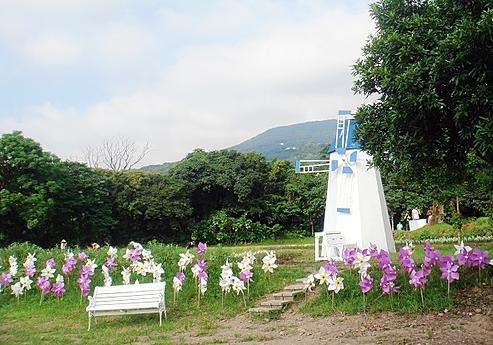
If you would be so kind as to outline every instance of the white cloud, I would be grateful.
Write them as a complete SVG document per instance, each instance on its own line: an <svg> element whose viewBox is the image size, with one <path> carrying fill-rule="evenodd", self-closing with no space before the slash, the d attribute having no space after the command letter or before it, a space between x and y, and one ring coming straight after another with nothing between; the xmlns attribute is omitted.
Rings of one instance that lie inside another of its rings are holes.
<svg viewBox="0 0 493 345"><path fill-rule="evenodd" d="M308 15L293 19L285 14L286 10L279 4L263 2L259 9L232 2L226 2L199 17L194 13L165 9L157 11L159 20L155 23L130 21L112 18L103 21L94 29L98 34L81 40L82 51L72 47L68 38L31 47L30 53L45 58L45 64L69 61L76 65L81 54L91 59L103 76L121 74L112 87L118 91L119 84L143 70L151 76L131 92L115 93L106 100L80 107L55 106L57 100L49 100L43 105L19 109L18 116L0 118L0 131L20 129L52 151L65 157L74 157L87 145L115 135L126 135L141 143L150 142L153 150L144 163L156 163L179 159L194 148L216 149L233 145L273 126L325 118L342 108L355 109L362 99L351 92L352 80L350 67L359 55L361 47L372 26L367 13L327 7L306 8ZM52 50L69 57L58 60L45 52ZM170 38L186 34L187 40L181 43ZM231 33L232 37L225 38L225 32ZM178 45L168 51L166 47Z"/></svg>

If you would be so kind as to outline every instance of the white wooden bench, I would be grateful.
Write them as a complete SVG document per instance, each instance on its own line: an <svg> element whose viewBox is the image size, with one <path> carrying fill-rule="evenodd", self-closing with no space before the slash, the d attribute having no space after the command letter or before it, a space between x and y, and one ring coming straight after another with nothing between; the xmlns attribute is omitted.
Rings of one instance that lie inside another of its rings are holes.
<svg viewBox="0 0 493 345"><path fill-rule="evenodd" d="M138 314L155 313L159 313L159 322L162 326L162 317L163 311L166 319L165 294L165 282L147 283L127 285L118 285L106 287L96 287L94 293L93 297L89 297L89 306L85 309L88 313L88 331L91 327L91 318L99 316Z"/></svg>

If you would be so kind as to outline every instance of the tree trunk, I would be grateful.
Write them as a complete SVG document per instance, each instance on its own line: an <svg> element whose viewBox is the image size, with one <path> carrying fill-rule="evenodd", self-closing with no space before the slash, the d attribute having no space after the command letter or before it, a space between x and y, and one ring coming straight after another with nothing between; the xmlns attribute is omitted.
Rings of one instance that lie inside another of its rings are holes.
<svg viewBox="0 0 493 345"><path fill-rule="evenodd" d="M456 211L457 215L461 216L459 215L461 215L460 211L459 202L459 196L456 196Z"/></svg>

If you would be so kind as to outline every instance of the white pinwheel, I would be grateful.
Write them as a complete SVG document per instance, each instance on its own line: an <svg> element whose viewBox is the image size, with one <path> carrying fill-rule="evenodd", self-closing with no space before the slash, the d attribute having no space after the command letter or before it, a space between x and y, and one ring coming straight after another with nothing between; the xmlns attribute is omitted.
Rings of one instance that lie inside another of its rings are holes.
<svg viewBox="0 0 493 345"><path fill-rule="evenodd" d="M246 289L244 282L237 277L232 277L232 287L233 291L237 293L237 295L244 292Z"/></svg>
<svg viewBox="0 0 493 345"><path fill-rule="evenodd" d="M318 280L320 285L326 284L327 286L329 283L329 281L331 278L323 266L322 266L314 277Z"/></svg>
<svg viewBox="0 0 493 345"><path fill-rule="evenodd" d="M275 253L272 251L268 251L264 257L262 259L262 264L263 262L262 268L265 273L270 272L268 273L273 273L273 270L279 266L276 263L277 258L276 257Z"/></svg>
<svg viewBox="0 0 493 345"><path fill-rule="evenodd" d="M107 252L107 255L110 257L116 257L118 250L116 247L109 246L109 248Z"/></svg>
<svg viewBox="0 0 493 345"><path fill-rule="evenodd" d="M129 285L130 283L131 271L130 267L123 267L121 274L123 279L123 284L125 285Z"/></svg>
<svg viewBox="0 0 493 345"><path fill-rule="evenodd" d="M31 290L31 286L33 282L30 278L29 276L24 276L19 279L19 283L22 285L23 289L27 291Z"/></svg>
<svg viewBox="0 0 493 345"><path fill-rule="evenodd" d="M9 273L13 276L15 276L17 274L18 270L18 265L17 258L13 256L9 256L9 259L8 259L10 267L9 268Z"/></svg>
<svg viewBox="0 0 493 345"><path fill-rule="evenodd" d="M45 278L50 279L54 277L55 269L48 265L41 271L41 276Z"/></svg>
<svg viewBox="0 0 493 345"><path fill-rule="evenodd" d="M457 255L464 251L468 253L469 252L473 249L469 246L465 246L463 241L461 241L459 245L454 245L454 246L456 250L454 254L455 255Z"/></svg>
<svg viewBox="0 0 493 345"><path fill-rule="evenodd" d="M96 271L94 270L99 266L95 263L97 262L93 259L87 259L85 266L89 267L92 272Z"/></svg>
<svg viewBox="0 0 493 345"><path fill-rule="evenodd" d="M198 264L195 264L191 269L192 273L194 278L197 278L200 271L201 270Z"/></svg>
<svg viewBox="0 0 493 345"><path fill-rule="evenodd" d="M18 282L12 285L11 286L12 293L15 297L19 298L20 297L18 296L23 294L23 287L20 282Z"/></svg>
<svg viewBox="0 0 493 345"><path fill-rule="evenodd" d="M102 267L102 271L104 283L104 286L111 286L112 284L112 279L109 273L109 270L107 266L103 265Z"/></svg>
<svg viewBox="0 0 493 345"><path fill-rule="evenodd" d="M151 260L153 258L152 254L150 250L143 249L142 252L142 256L144 260Z"/></svg>
<svg viewBox="0 0 493 345"><path fill-rule="evenodd" d="M153 277L153 282L160 282L162 274L164 274L164 269L162 268L162 264L156 264L158 265L154 265L154 269L152 273Z"/></svg>
<svg viewBox="0 0 493 345"><path fill-rule="evenodd" d="M182 288L182 284L181 280L176 277L174 277L173 280L173 288L175 292L179 292Z"/></svg>
<svg viewBox="0 0 493 345"><path fill-rule="evenodd" d="M371 258L371 256L367 256L359 252L356 254L356 258L353 263L353 266L358 269L359 274L362 276L366 276L368 268L371 266L369 262Z"/></svg>
<svg viewBox="0 0 493 345"><path fill-rule="evenodd" d="M337 294L340 290L344 289L344 283L343 285L344 278L340 277L334 277L336 278L331 278L329 283L328 285L328 289L329 291L333 291Z"/></svg>
<svg viewBox="0 0 493 345"><path fill-rule="evenodd" d="M310 291L310 293L315 286L315 276L312 274L311 274L303 280L304 290L305 291Z"/></svg>

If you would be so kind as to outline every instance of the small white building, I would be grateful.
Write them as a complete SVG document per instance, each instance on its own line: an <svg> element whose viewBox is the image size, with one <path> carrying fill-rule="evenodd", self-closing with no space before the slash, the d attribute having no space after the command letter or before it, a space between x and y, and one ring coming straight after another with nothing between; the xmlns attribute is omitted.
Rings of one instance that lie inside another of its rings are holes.
<svg viewBox="0 0 493 345"><path fill-rule="evenodd" d="M377 245L379 249L395 252L395 244L393 238L380 174L377 168L369 167L371 156L360 149L360 145L355 139L356 123L349 111L339 111L335 142L329 147L329 160L303 161L296 162L296 170L300 173L328 173L328 185L323 232L315 234L315 260L339 259L345 247L367 247L372 243Z"/></svg>

